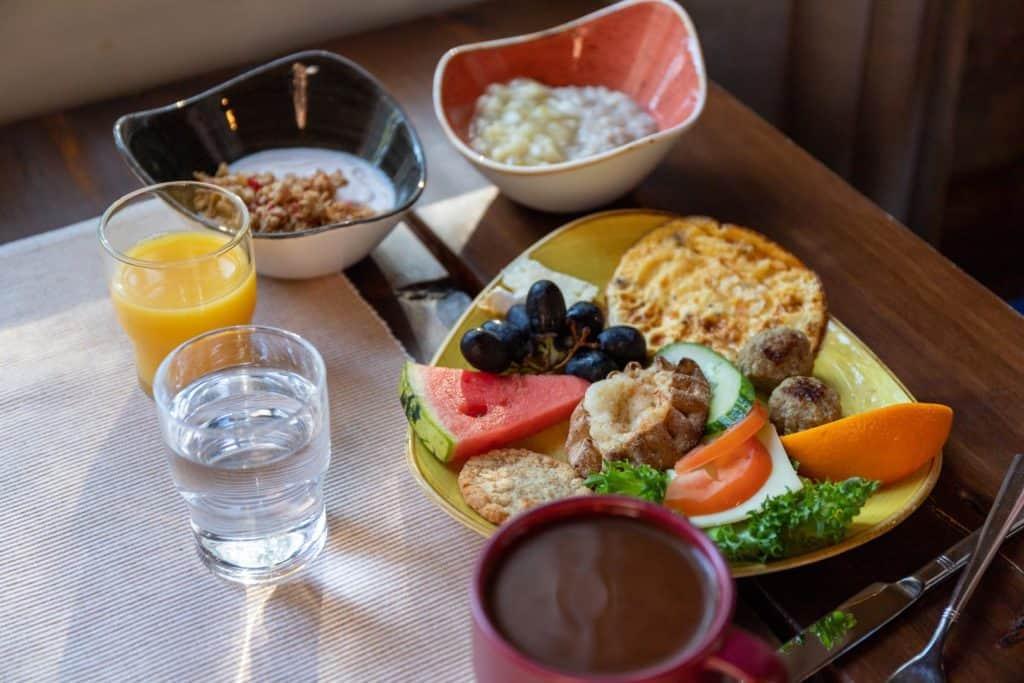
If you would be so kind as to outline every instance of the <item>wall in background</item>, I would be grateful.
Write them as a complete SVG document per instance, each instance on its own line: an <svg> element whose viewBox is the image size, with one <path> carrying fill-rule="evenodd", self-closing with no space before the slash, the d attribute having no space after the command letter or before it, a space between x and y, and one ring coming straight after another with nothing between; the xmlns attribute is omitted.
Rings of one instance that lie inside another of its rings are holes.
<svg viewBox="0 0 1024 683"><path fill-rule="evenodd" d="M0 80L0 123L85 102L127 93L190 75L257 60L304 45L468 3L472 0L127 0L4 0L0 5L3 15L0 21Z"/></svg>

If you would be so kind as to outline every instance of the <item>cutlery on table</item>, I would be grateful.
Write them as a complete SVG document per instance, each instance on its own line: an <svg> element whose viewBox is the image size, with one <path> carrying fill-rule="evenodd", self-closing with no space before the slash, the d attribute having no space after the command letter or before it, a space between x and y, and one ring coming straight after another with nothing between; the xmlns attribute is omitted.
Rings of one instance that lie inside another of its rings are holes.
<svg viewBox="0 0 1024 683"><path fill-rule="evenodd" d="M926 592L930 590L962 568L971 558L978 541L986 527L981 527L962 539L912 574L892 583L873 583L847 600L830 613L804 630L781 647L780 654L793 681L802 681L816 673L865 640L911 606ZM1020 491L1023 484L1018 464L1022 458L1019 454L1014 460L1000 491L1000 498L1005 490ZM1012 536L1024 529L1024 516L1019 513L1006 517L1013 521L1006 536ZM1006 483L1014 471L1018 471L1014 482L1007 487ZM996 511L998 498L991 511Z"/></svg>
<svg viewBox="0 0 1024 683"><path fill-rule="evenodd" d="M946 680L943 665L943 653L946 636L974 591L1009 531L1012 524L1024 507L1024 454L1016 454L1013 460L981 531L967 568L961 577L943 613L931 639L922 651L903 665L888 679L890 683L938 683Z"/></svg>

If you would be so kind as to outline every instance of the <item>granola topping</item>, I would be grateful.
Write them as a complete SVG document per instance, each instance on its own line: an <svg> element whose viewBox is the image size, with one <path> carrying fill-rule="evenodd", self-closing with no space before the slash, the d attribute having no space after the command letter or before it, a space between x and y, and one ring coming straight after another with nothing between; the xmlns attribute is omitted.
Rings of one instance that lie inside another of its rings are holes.
<svg viewBox="0 0 1024 683"><path fill-rule="evenodd" d="M234 192L244 201L251 215L253 233L297 232L335 223L365 218L375 215L376 211L368 205L339 198L338 191L349 183L348 179L338 170L329 173L319 169L309 177L287 174L281 177L269 172L253 173L233 172L222 162L213 176L199 171L194 174L197 180L214 184ZM197 197L196 207L211 216L221 215L223 198L212 194Z"/></svg>

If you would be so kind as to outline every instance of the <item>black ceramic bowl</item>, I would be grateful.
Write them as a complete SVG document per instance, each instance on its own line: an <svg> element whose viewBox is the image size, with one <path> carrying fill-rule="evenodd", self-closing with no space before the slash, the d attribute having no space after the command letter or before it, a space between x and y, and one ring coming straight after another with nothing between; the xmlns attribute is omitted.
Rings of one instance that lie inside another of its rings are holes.
<svg viewBox="0 0 1024 683"><path fill-rule="evenodd" d="M426 166L422 146L407 116L394 99L373 76L352 62L327 51L304 51L270 62L188 99L164 107L125 115L114 126L115 143L135 174L146 184L193 178L194 171L213 173L221 162L229 163L255 152L284 147L319 147L343 151L358 156L376 166L392 181L396 196L393 210L368 218L338 223L295 233L255 234L257 271L274 277L307 278L339 271L367 255L385 236L420 195L426 182Z"/></svg>

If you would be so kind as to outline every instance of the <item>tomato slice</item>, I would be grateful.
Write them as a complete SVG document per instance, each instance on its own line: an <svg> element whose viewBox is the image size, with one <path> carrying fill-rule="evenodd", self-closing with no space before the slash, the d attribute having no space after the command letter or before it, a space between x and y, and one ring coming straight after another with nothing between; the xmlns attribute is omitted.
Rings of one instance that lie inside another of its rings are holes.
<svg viewBox="0 0 1024 683"><path fill-rule="evenodd" d="M772 472L772 460L768 451L755 436L748 439L732 452L701 468L676 475L669 484L665 500L666 505L688 516L696 516L724 511L736 506L753 496L765 483Z"/></svg>
<svg viewBox="0 0 1024 683"><path fill-rule="evenodd" d="M698 469L725 455L732 453L761 429L768 420L768 414L763 405L755 401L749 414L712 441L697 446L677 461L674 468L678 475Z"/></svg>

